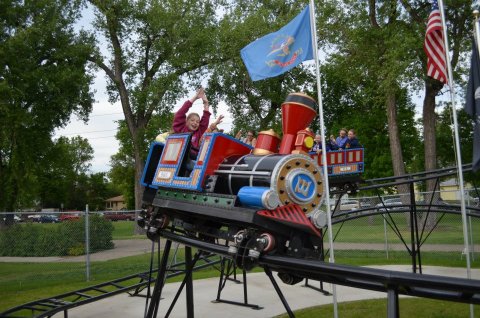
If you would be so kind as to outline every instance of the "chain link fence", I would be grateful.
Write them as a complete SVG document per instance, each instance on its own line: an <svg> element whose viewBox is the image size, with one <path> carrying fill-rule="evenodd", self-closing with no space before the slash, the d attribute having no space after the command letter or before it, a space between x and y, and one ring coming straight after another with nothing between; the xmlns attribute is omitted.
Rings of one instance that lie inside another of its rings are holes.
<svg viewBox="0 0 480 318"><path fill-rule="evenodd" d="M135 235L135 211L84 211L58 211L52 210L36 211L0 212L0 218L12 224L0 227L0 312L12 306L78 289L127 276L149 271L152 251L152 242L143 235Z"/></svg>
<svg viewBox="0 0 480 318"><path fill-rule="evenodd" d="M8 218L13 225L0 227L0 311L11 307L12 296L18 304L64 292L66 290L74 290L134 274L149 271L152 260L158 257L151 252L157 251L145 235L135 235L135 211L89 211L61 211L48 210L40 212L25 211L0 213L2 219ZM424 265L437 265L464 266L465 251L458 191L437 193L433 196L419 192L414 196L415 212L409 204L413 202L409 195L354 196L334 198L332 225L334 239L335 259L337 263L360 265L420 262ZM480 208L475 190L468 190L466 194L470 251L474 267L478 261L477 253L480 247ZM324 238L324 245L327 260L329 252L328 239ZM412 259L412 249L422 251L417 258Z"/></svg>
<svg viewBox="0 0 480 318"><path fill-rule="evenodd" d="M470 258L474 263L479 257L475 255L480 251L480 207L476 189L468 189L465 194L469 251L465 251L465 243L461 211L459 191L445 191L433 193L416 192L413 201L410 194L397 194L366 196L344 196L340 198L334 198L331 210L333 211L332 224L335 258L336 262L351 262L353 258L386 264L395 264L401 262L414 262L418 265L437 265L446 264L464 266L465 253L470 252ZM326 243L327 254L329 248Z"/></svg>

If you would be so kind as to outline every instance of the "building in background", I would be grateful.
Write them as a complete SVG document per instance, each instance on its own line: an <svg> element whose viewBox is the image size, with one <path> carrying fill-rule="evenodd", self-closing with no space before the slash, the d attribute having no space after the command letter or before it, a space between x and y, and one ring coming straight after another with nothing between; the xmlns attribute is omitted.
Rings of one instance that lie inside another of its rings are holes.
<svg viewBox="0 0 480 318"><path fill-rule="evenodd" d="M105 200L106 205L105 208L108 211L117 211L126 209L126 204L123 195L118 196L114 197Z"/></svg>

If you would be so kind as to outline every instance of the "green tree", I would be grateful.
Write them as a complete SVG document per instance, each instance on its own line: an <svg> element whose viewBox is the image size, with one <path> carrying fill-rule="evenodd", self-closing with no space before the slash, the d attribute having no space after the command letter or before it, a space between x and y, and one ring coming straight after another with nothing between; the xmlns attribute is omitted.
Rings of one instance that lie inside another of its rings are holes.
<svg viewBox="0 0 480 318"><path fill-rule="evenodd" d="M91 211L104 210L105 208L105 199L109 198L119 194L120 192L119 190L114 188L110 183L107 177L107 172L100 172L98 173L94 173L89 175L88 183L87 198L87 202Z"/></svg>
<svg viewBox="0 0 480 318"><path fill-rule="evenodd" d="M84 209L87 202L87 193L89 186L89 177L87 174L90 166L90 162L93 158L93 149L87 139L77 136L72 138L62 137L58 138L53 144L40 163L37 171L39 202L40 207L59 208L62 203L65 209Z"/></svg>
<svg viewBox="0 0 480 318"><path fill-rule="evenodd" d="M247 1L238 1L227 13L219 25L218 55L222 63L211 64L212 75L209 82L209 95L215 101L224 100L229 107L234 119L234 131L241 129L247 129L262 130L272 128L279 133L281 132L281 105L289 93L297 91L302 91L314 96L315 78L311 68L299 66L288 72L277 77L254 82L251 81L239 53L242 48L251 42L264 35L279 29L296 16L307 4L294 1L276 1L267 2Z"/></svg>
<svg viewBox="0 0 480 318"><path fill-rule="evenodd" d="M110 161L111 169L108 175L112 182L124 196L128 209L135 209L135 184L139 183L139 180L135 176L133 149L133 143L125 121L121 120L119 123L116 138L119 142L120 146L117 153L112 156ZM173 113L169 113L162 116L153 115L149 126L145 132L145 138L142 142L146 145L155 139L155 138L159 133L169 131L172 125L173 117ZM145 161L148 149L147 146L142 152L142 160Z"/></svg>
<svg viewBox="0 0 480 318"><path fill-rule="evenodd" d="M86 120L92 104L92 95L89 90L92 79L86 64L87 57L90 53L91 44L89 38L83 33L75 34L72 26L78 15L80 7L79 1L17 1L1 1L0 11L0 73L0 210L12 211L22 206L29 206L36 197L32 191L36 181L35 172L40 169L39 164L50 144L53 130L66 124L73 112Z"/></svg>
<svg viewBox="0 0 480 318"><path fill-rule="evenodd" d="M452 112L449 104L446 104L442 112L438 116L436 130L437 140L438 144L443 146L438 148L438 162L443 167L453 166L456 162L454 152L454 145ZM473 130L474 122L468 114L462 109L457 111L457 116L461 149L461 156L465 163L469 161L473 154Z"/></svg>
<svg viewBox="0 0 480 318"><path fill-rule="evenodd" d="M426 55L423 51L423 40L425 35L427 18L431 10L431 6L429 2L423 1L413 1L401 0L402 5L408 14L408 20L416 36L416 46L411 48L418 60L412 69L413 76L410 80L416 87L420 87L422 80L425 91L425 96L423 102L423 116L422 120L423 126L424 152L424 170L428 171L436 169L440 158L437 153L437 149L443 151L436 146L440 144L438 138L436 138L436 120L438 117L435 112L437 104L436 99L444 86L442 82L426 76L426 66L427 60ZM462 83L461 75L465 74L465 70L461 67L460 58L463 53L469 50L469 40L467 34L472 28L472 22L471 1L463 0L457 0L453 1L445 1L445 14L449 43L453 73L456 82ZM435 180L431 180L427 182L427 191L434 191Z"/></svg>
<svg viewBox="0 0 480 318"><path fill-rule="evenodd" d="M145 142L145 132L154 114L165 114L169 112L177 99L187 90L183 86L186 82L190 87L199 85L205 66L215 60L215 49L218 18L216 12L217 1L172 0L152 1L106 1L90 0L90 4L94 7L96 19L94 24L98 43L106 41L108 54L104 56L99 52L89 58L92 63L105 72L109 80L108 91L112 102L119 101L125 116L125 122L132 140L135 172L135 180L140 179L144 163L143 157L147 146ZM139 209L141 205L142 187L135 181L135 207Z"/></svg>

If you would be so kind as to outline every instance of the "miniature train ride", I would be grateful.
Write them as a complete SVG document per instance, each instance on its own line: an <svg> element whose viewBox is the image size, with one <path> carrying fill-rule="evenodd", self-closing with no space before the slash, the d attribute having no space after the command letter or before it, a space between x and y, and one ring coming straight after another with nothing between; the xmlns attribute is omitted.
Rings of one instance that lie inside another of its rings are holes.
<svg viewBox="0 0 480 318"><path fill-rule="evenodd" d="M311 259L323 259L323 245L322 230L326 225L326 213L320 209L324 196L324 192L321 154L307 153L313 144L314 134L306 128L316 116L316 101L303 93L291 93L282 105L282 121L283 139L272 130L259 133L255 148L222 133L209 133L205 135L196 158L192 161L190 153L190 133L170 134L165 143L154 142L151 146L141 181L145 189L143 197L143 208L138 223L145 228L150 239L157 240L160 231L168 226L188 237L213 243L223 239L229 244L228 250L239 267L248 269L254 266L259 257L265 253ZM329 182L332 187L346 191L355 190L363 171L363 148L327 152ZM291 273L278 273L285 283L294 284L302 279Z"/></svg>

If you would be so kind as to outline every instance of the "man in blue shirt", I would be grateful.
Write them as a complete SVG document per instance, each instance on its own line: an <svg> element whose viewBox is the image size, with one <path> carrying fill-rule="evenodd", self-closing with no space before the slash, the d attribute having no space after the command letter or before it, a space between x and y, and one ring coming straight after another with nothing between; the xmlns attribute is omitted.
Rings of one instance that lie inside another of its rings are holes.
<svg viewBox="0 0 480 318"><path fill-rule="evenodd" d="M346 128L342 128L339 132L339 135L335 140L333 136L334 135L330 136L330 141L332 150L341 150L345 148L345 143L346 143L348 139L347 134L347 130Z"/></svg>

